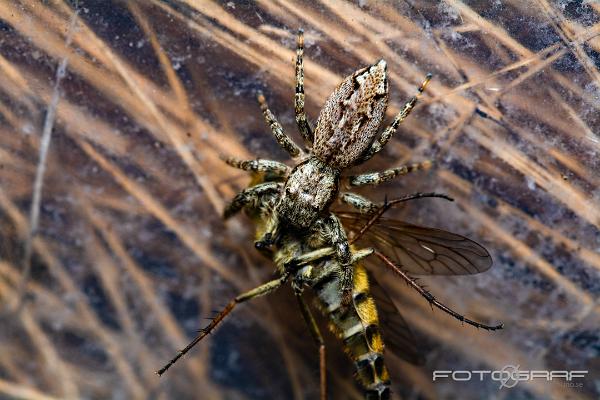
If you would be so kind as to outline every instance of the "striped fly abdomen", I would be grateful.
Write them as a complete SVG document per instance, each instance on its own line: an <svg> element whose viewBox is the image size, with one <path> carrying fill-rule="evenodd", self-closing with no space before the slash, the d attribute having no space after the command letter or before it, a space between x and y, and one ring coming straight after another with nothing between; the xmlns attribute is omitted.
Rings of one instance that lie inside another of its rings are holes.
<svg viewBox="0 0 600 400"><path fill-rule="evenodd" d="M336 268L322 268L326 273L315 280L312 286L320 301L323 311L329 316L330 328L343 342L345 351L355 363L357 380L365 390L365 399L390 399L390 382L389 375L384 363L383 353L384 345L379 326L379 320L375 302L369 291L369 282L367 272L362 263L355 263L354 268L352 294L353 301L347 305L342 303L341 277ZM337 261L330 260L325 263L334 263Z"/></svg>

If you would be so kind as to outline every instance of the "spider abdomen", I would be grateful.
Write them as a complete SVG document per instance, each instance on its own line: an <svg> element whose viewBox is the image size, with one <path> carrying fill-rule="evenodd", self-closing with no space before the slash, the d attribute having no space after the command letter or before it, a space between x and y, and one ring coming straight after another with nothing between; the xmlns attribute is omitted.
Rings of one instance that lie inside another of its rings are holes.
<svg viewBox="0 0 600 400"><path fill-rule="evenodd" d="M371 144L375 138L386 111L388 98L388 84L386 74L386 64L383 59L375 64L359 70L345 79L329 97L320 113L315 130L313 152L320 160L339 169L343 169L354 164Z"/></svg>

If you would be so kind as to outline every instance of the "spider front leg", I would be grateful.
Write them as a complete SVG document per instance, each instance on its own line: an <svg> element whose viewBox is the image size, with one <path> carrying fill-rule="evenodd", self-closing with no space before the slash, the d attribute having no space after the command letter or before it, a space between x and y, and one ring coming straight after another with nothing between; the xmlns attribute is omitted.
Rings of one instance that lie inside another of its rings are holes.
<svg viewBox="0 0 600 400"><path fill-rule="evenodd" d="M418 99L425 89L432 76L431 74L427 74L426 78L420 86L416 95L412 97L410 101L406 103L402 110L400 112L394 119L392 123L385 129L377 141L373 142L371 146L364 155L361 160L361 162L365 162L382 149L391 138L396 131L400 123L403 122L413 109L417 103Z"/></svg>
<svg viewBox="0 0 600 400"><path fill-rule="evenodd" d="M353 260L350 245L345 231L341 222L335 214L331 214L319 222L316 228L326 241L334 250L334 256L341 266L341 289L343 293L343 303L346 304L351 300L351 296L353 277Z"/></svg>
<svg viewBox="0 0 600 400"><path fill-rule="evenodd" d="M303 30L299 28L297 39L296 61L295 72L296 87L295 90L295 117L297 125L302 136L307 143L312 144L313 142L313 132L308 121L305 111L304 75L303 60L304 43Z"/></svg>
<svg viewBox="0 0 600 400"><path fill-rule="evenodd" d="M283 128L269 108L263 93L259 92L257 98L264 116L265 120L270 127L273 134L279 145L290 154L292 158L296 158L304 152L287 136L283 130Z"/></svg>
<svg viewBox="0 0 600 400"><path fill-rule="evenodd" d="M378 172L367 173L355 176L348 177L350 186L377 185L386 182L402 175L405 175L412 172L420 170L426 170L430 168L432 163L429 159L420 163L415 163L385 170Z"/></svg>
<svg viewBox="0 0 600 400"><path fill-rule="evenodd" d="M277 212L273 211L270 215L265 225L264 231L260 239L256 240L254 244L256 249L260 251L267 251L270 246L276 242L279 231L279 218Z"/></svg>
<svg viewBox="0 0 600 400"><path fill-rule="evenodd" d="M262 195L270 193L275 193L281 190L283 183L273 182L264 182L250 187L243 190L235 196L232 200L226 207L224 211L224 218L226 219L232 216L241 210L245 206L249 204L258 202Z"/></svg>
<svg viewBox="0 0 600 400"><path fill-rule="evenodd" d="M286 165L277 161L264 159L248 160L241 160L237 158L224 156L222 154L221 158L224 162L233 167L247 171L272 173L277 176L285 176L291 169Z"/></svg>
<svg viewBox="0 0 600 400"><path fill-rule="evenodd" d="M320 231L320 233L325 239L334 248L336 259L343 265L349 264L351 260L351 251L345 231L341 222L335 214L330 214L330 215L317 223L318 225L316 229Z"/></svg>

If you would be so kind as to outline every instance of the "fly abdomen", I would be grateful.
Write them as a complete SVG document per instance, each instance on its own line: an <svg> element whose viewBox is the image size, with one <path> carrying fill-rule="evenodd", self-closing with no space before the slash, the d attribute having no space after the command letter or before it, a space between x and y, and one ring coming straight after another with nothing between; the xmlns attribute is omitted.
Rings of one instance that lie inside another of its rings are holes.
<svg viewBox="0 0 600 400"><path fill-rule="evenodd" d="M357 380L365 390L365 399L390 399L390 381L388 372L384 364L383 351L384 346L379 327L379 321L375 302L369 292L369 284L367 272L362 264L356 264L354 268L352 293L353 301L347 305L342 304L341 274L334 269L319 277L312 285L318 296L324 311L329 315L331 329L339 338L343 340L345 351L355 363Z"/></svg>

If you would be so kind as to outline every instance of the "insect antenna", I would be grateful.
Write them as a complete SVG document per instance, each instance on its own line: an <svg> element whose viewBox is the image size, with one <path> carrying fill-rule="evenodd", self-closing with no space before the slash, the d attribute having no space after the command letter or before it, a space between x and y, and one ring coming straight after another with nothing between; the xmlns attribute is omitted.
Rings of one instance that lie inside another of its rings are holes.
<svg viewBox="0 0 600 400"><path fill-rule="evenodd" d="M355 236L351 239L349 243L352 244L358 240L370 227L378 221L385 212L395 205L407 201L416 199L433 197L434 198L441 198L445 199L449 201L454 201L454 199L448 195L432 192L425 193L417 192L419 193L412 194L388 201L386 196L383 206L382 206L374 213L372 217Z"/></svg>
<svg viewBox="0 0 600 400"><path fill-rule="evenodd" d="M398 266L382 253L376 250L373 253L382 260L385 264L406 281L409 285L423 296L431 305L436 307L447 313L462 322L474 326L474 327L492 331L498 330L503 328L503 324L501 323L497 325L487 325L467 318L438 301L432 294L418 283Z"/></svg>

